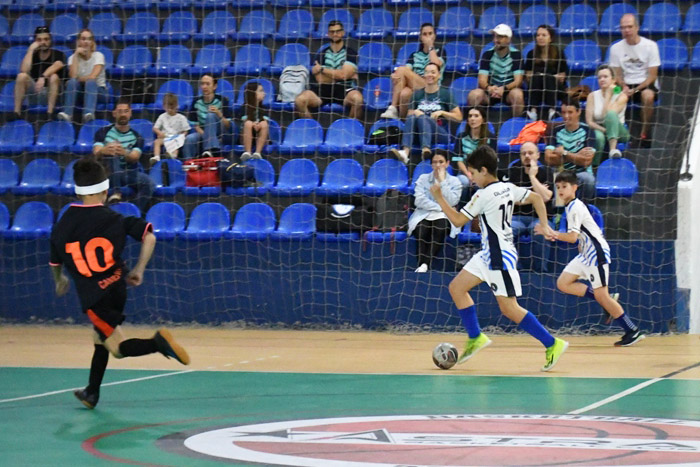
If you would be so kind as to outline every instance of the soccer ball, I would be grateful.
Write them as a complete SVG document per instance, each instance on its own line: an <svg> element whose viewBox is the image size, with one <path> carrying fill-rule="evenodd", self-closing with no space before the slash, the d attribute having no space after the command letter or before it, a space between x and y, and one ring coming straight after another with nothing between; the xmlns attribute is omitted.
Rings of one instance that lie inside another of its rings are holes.
<svg viewBox="0 0 700 467"><path fill-rule="evenodd" d="M434 364L441 369L448 369L453 367L456 363L459 355L456 347L449 343L441 343L434 348L432 357Z"/></svg>

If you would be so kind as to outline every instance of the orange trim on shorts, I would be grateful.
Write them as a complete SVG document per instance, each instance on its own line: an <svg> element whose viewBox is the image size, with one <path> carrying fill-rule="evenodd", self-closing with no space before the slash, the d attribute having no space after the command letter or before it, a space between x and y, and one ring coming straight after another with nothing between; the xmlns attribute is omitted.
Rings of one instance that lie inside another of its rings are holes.
<svg viewBox="0 0 700 467"><path fill-rule="evenodd" d="M104 334L106 338L110 337L113 332L114 332L114 328L100 318L90 309L87 310L87 315L90 320L96 328L97 328Z"/></svg>

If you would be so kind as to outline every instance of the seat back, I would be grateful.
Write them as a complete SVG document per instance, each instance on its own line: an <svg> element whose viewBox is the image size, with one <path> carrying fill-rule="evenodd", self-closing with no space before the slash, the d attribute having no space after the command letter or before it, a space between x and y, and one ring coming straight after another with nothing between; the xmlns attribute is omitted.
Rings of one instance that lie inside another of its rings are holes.
<svg viewBox="0 0 700 467"><path fill-rule="evenodd" d="M234 64L242 66L269 66L271 62L271 54L269 49L263 44L246 44L238 49L235 56Z"/></svg>
<svg viewBox="0 0 700 467"><path fill-rule="evenodd" d="M18 17L13 24L11 35L18 38L26 38L26 41L33 40L34 30L39 26L43 26L47 23L44 17L36 13L27 13ZM25 52L26 54L26 47Z"/></svg>
<svg viewBox="0 0 700 467"><path fill-rule="evenodd" d="M391 33L394 28L394 22L393 17L390 12L383 8L372 8L374 9L365 10L360 16L355 34L361 37L382 37Z"/></svg>
<svg viewBox="0 0 700 467"><path fill-rule="evenodd" d="M29 162L23 170L20 184L24 184L41 187L47 187L58 185L61 179L61 170L57 163L53 159L43 158L38 158Z"/></svg>
<svg viewBox="0 0 700 467"><path fill-rule="evenodd" d="M349 118L342 118L334 121L329 127L326 133L325 144L333 146L361 146L364 139L364 126L358 120Z"/></svg>
<svg viewBox="0 0 700 467"><path fill-rule="evenodd" d="M268 205L264 203L248 203L240 208L237 212L234 219L233 225L231 229L233 232L268 233L274 231L276 222L276 217L272 208Z"/></svg>
<svg viewBox="0 0 700 467"><path fill-rule="evenodd" d="M677 5L669 2L652 3L645 13L640 29L640 33L644 34L663 33L674 33L679 32L682 24L681 14Z"/></svg>
<svg viewBox="0 0 700 467"><path fill-rule="evenodd" d="M27 46L12 46L5 51L0 62L0 71L7 71L11 75L16 75L19 69L24 56L26 55L27 50Z"/></svg>
<svg viewBox="0 0 700 467"><path fill-rule="evenodd" d="M39 201L29 201L20 206L16 212L11 226L9 230L19 234L25 234L33 236L47 236L50 232L53 225L54 217L53 211L46 203Z"/></svg>
<svg viewBox="0 0 700 467"><path fill-rule="evenodd" d="M110 208L115 211L126 217L136 217L141 218L141 213L139 209L135 204L128 202L120 202L113 204L109 205Z"/></svg>
<svg viewBox="0 0 700 467"><path fill-rule="evenodd" d="M275 55L273 66L279 67L283 68L287 66L299 65L308 66L310 63L310 57L308 48L304 44L298 43L289 43L280 47Z"/></svg>
<svg viewBox="0 0 700 467"><path fill-rule="evenodd" d="M244 33L255 33L274 34L275 30L275 19L271 12L264 10L253 10L246 15L245 15L241 21L239 32Z"/></svg>
<svg viewBox="0 0 700 467"><path fill-rule="evenodd" d="M80 148L77 152L84 153L91 153L94 140L95 133L100 129L111 124L107 120L97 119L83 124L78 134L76 141L76 146Z"/></svg>
<svg viewBox="0 0 700 467"><path fill-rule="evenodd" d="M276 187L309 188L316 188L319 184L320 174L317 166L312 160L304 158L292 159L285 163L280 170L279 177Z"/></svg>
<svg viewBox="0 0 700 467"><path fill-rule="evenodd" d="M365 86L363 90L363 97L365 105L372 109L386 109L391 104L392 92L392 85L391 78L387 77L377 77L371 79Z"/></svg>
<svg viewBox="0 0 700 467"><path fill-rule="evenodd" d="M75 39L80 31L84 26L83 20L73 13L64 13L55 17L50 26L50 30L54 40L59 42L63 41L64 42Z"/></svg>
<svg viewBox="0 0 700 467"><path fill-rule="evenodd" d="M685 32L700 32L700 3L695 3L686 11L685 18L682 30Z"/></svg>
<svg viewBox="0 0 700 467"><path fill-rule="evenodd" d="M689 58L689 54L686 46L684 42L677 38L665 38L657 41L661 62L660 69L663 71L670 71L674 72L682 70L688 64Z"/></svg>
<svg viewBox="0 0 700 467"><path fill-rule="evenodd" d="M432 11L426 8L418 7L411 7L401 14L399 18L395 34L404 36L418 38L420 35L420 26L425 23L435 24L435 23Z"/></svg>
<svg viewBox="0 0 700 467"><path fill-rule="evenodd" d="M625 14L632 14L636 16L638 15L637 9L632 4L626 3L614 3L606 8L602 13L598 29L598 34L604 34L615 35L619 34L619 26L620 18Z"/></svg>
<svg viewBox="0 0 700 467"><path fill-rule="evenodd" d="M88 28L93 32L96 42L108 41L112 39L116 34L120 34L122 31L122 21L111 11L109 12L104 12L96 14L89 19Z"/></svg>
<svg viewBox="0 0 700 467"><path fill-rule="evenodd" d="M164 20L161 31L162 34L175 35L177 34L182 35L189 35L194 34L197 30L197 21L191 11L175 11Z"/></svg>
<svg viewBox="0 0 700 467"><path fill-rule="evenodd" d="M8 229L10 225L10 220L11 220L8 208L4 203L0 202L0 231L4 231Z"/></svg>
<svg viewBox="0 0 700 467"><path fill-rule="evenodd" d="M499 24L505 24L509 26L514 30L516 29L516 17L514 12L508 6L492 6L487 8L486 8L481 16L476 32L483 36L490 36L490 31Z"/></svg>
<svg viewBox="0 0 700 467"><path fill-rule="evenodd" d="M175 234L184 231L185 227L185 213L183 208L178 204L174 202L161 202L152 206L146 214L146 221L151 223L156 234L168 232Z"/></svg>
<svg viewBox="0 0 700 467"><path fill-rule="evenodd" d="M309 37L312 33L314 29L314 21L313 16L309 10L303 9L293 9L284 14L280 21L277 36L288 39L297 39Z"/></svg>
<svg viewBox="0 0 700 467"><path fill-rule="evenodd" d="M176 190L185 186L186 175L182 167L182 160L166 158L155 163L149 171L149 176L154 182L157 190L160 187L167 186L176 189ZM169 183L164 186L163 173L164 169L162 165L167 164L167 175L169 179Z"/></svg>
<svg viewBox="0 0 700 467"><path fill-rule="evenodd" d="M574 72L589 73L594 72L600 64L602 56L600 48L596 42L588 39L573 40L565 47L564 52L570 71Z"/></svg>
<svg viewBox="0 0 700 467"><path fill-rule="evenodd" d="M32 145L34 141L34 131L32 125L23 120L15 120L17 121L8 122L0 128L0 145L10 143L19 144Z"/></svg>
<svg viewBox="0 0 700 467"><path fill-rule="evenodd" d="M49 121L42 126L37 137L36 148L39 149L45 148L51 150L64 151L75 142L75 131L71 123L64 121Z"/></svg>
<svg viewBox="0 0 700 467"><path fill-rule="evenodd" d="M147 119L134 119L129 122L130 127L134 129L143 139L146 147L150 148L153 144L155 137L153 130L153 122Z"/></svg>
<svg viewBox="0 0 700 467"><path fill-rule="evenodd" d="M358 161L348 158L336 159L329 164L324 172L322 186L329 186L346 187L352 185L361 186L364 180L364 172L362 167Z"/></svg>
<svg viewBox="0 0 700 467"><path fill-rule="evenodd" d="M114 67L128 71L132 71L136 73L144 72L153 62L153 57L150 51L147 47L139 45L131 45L124 48L118 56Z"/></svg>
<svg viewBox="0 0 700 467"><path fill-rule="evenodd" d="M593 33L597 29L598 23L598 17L597 13L593 7L587 4L579 3L567 7L561 14L559 26L559 35L580 35Z"/></svg>
<svg viewBox="0 0 700 467"><path fill-rule="evenodd" d="M313 119L296 119L288 127L284 135L283 145L288 146L296 146L319 145L323 142L323 130L319 122Z"/></svg>
<svg viewBox="0 0 700 467"><path fill-rule="evenodd" d="M299 234L307 234L316 232L316 208L313 204L305 203L296 203L287 207L280 216L279 226L277 230L281 232Z"/></svg>
<svg viewBox="0 0 700 467"><path fill-rule="evenodd" d="M325 38L327 35L328 23L333 20L337 20L341 22L345 31L346 36L348 36L355 30L355 21L353 16L348 9L341 8L335 8L324 11L318 23L316 30L316 37Z"/></svg>
<svg viewBox="0 0 700 467"><path fill-rule="evenodd" d="M220 203L212 202L206 202L195 207L191 213L189 222L185 231L192 232L201 232L222 233L230 229L230 215L228 209Z"/></svg>
<svg viewBox="0 0 700 467"><path fill-rule="evenodd" d="M468 35L475 27L476 23L475 18L471 10L467 7L458 6L454 6L446 9L440 17L437 29L437 35Z"/></svg>
<svg viewBox="0 0 700 467"><path fill-rule="evenodd" d="M461 72L465 73L469 71L473 71L477 69L476 54L474 48L466 42L460 41L456 41L452 42L449 42L444 45L444 48L446 59L445 71Z"/></svg>
<svg viewBox="0 0 700 467"><path fill-rule="evenodd" d="M13 187L17 185L19 181L19 169L16 163L12 159L4 158L0 158L0 194Z"/></svg>
<svg viewBox="0 0 700 467"><path fill-rule="evenodd" d="M608 195L613 196L632 196L638 188L639 182L639 178L637 169L635 165L631 160L624 158L617 158L603 161L598 168L596 176L596 184L597 194L600 196Z"/></svg>
<svg viewBox="0 0 700 467"><path fill-rule="evenodd" d="M451 91L456 103L461 107L467 106L468 102L468 96L469 92L478 87L478 79L475 77L459 77L452 81L451 87Z"/></svg>
<svg viewBox="0 0 700 467"><path fill-rule="evenodd" d="M235 17L229 12L225 10L214 10L205 16L202 22L200 32L203 34L227 34L235 32L237 28L237 22Z"/></svg>
<svg viewBox="0 0 700 467"><path fill-rule="evenodd" d="M247 80L241 84L236 100L236 106L243 106L245 97L245 89L248 83L253 82L257 82L262 85L265 92L265 97L263 100L262 105L265 107L269 107L273 100L276 94L274 86L270 80L263 78L256 78Z"/></svg>
<svg viewBox="0 0 700 467"><path fill-rule="evenodd" d="M363 72L379 74L384 73L390 70L392 64L393 56L391 49L387 44L379 42L370 42L361 46L358 52L358 71Z"/></svg>
<svg viewBox="0 0 700 467"><path fill-rule="evenodd" d="M223 67L230 65L231 59L231 55L229 50L224 44L208 44L201 48L197 54L195 60L194 65L202 68L204 72L208 71L210 72L214 69L220 69Z"/></svg>
<svg viewBox="0 0 700 467"><path fill-rule="evenodd" d="M158 70L168 70L173 76L180 75L184 69L192 64L192 53L186 46L179 44L172 44L161 48L158 53L158 56L155 63L155 68Z"/></svg>
<svg viewBox="0 0 700 467"><path fill-rule="evenodd" d="M135 35L147 33L150 34L154 34L160 31L160 25L156 16L151 13L145 12L136 12L127 19L122 32L127 35Z"/></svg>
<svg viewBox="0 0 700 467"><path fill-rule="evenodd" d="M531 5L521 12L519 16L518 33L522 36L534 36L539 25L546 24L552 26L556 31L557 25L557 17L555 12L548 5ZM522 58L526 58L524 54Z"/></svg>
<svg viewBox="0 0 700 467"><path fill-rule="evenodd" d="M405 164L395 159L380 159L371 166L368 172L366 186L376 186L388 188L400 188L406 186L408 182L408 170Z"/></svg>
<svg viewBox="0 0 700 467"><path fill-rule="evenodd" d="M178 98L178 110L183 111L190 108L194 99L194 92L192 86L189 81L180 79L176 79L172 80L168 80L161 85L156 96L154 107L158 109L161 109L163 105L163 99L166 93L174 93Z"/></svg>

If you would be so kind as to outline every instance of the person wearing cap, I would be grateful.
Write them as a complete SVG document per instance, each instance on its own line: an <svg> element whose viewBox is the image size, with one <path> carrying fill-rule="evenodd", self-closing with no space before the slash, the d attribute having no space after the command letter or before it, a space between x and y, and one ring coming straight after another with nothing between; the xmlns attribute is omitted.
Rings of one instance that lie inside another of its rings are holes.
<svg viewBox="0 0 700 467"><path fill-rule="evenodd" d="M513 116L520 116L524 109L524 94L522 88L523 74L521 52L511 45L512 30L507 24L499 24L492 30L494 41L494 47L484 52L481 58L478 73L478 88L471 91L468 96L468 106L487 105L504 102L512 106Z"/></svg>
<svg viewBox="0 0 700 467"><path fill-rule="evenodd" d="M15 80L14 99L14 118L21 118L21 108L25 96L29 97L30 105L36 105L40 103L47 105L48 119L52 117L60 89L65 67L66 60L65 53L52 48L52 37L47 26L40 26L35 29L34 40L30 45L20 65L20 71Z"/></svg>

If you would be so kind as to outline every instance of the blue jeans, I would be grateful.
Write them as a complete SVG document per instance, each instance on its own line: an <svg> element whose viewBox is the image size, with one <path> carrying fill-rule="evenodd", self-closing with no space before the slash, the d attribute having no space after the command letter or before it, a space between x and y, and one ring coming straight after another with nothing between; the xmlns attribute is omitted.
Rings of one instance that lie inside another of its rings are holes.
<svg viewBox="0 0 700 467"><path fill-rule="evenodd" d="M83 98L83 115L90 113L94 116L98 102L108 102L108 92L107 88L98 86L96 80L89 80L80 84L76 78L68 80L64 94L64 111L68 116L73 117L77 96L82 84Z"/></svg>
<svg viewBox="0 0 700 467"><path fill-rule="evenodd" d="M121 157L106 157L103 160L110 173L109 179L111 188L129 187L135 191L135 203L144 214L147 210L155 188L155 183L147 174L143 172L139 163L127 164L125 169L121 166Z"/></svg>
<svg viewBox="0 0 700 467"><path fill-rule="evenodd" d="M532 241L532 269L536 271L545 272L549 272L550 268L549 260L550 250L550 241L546 240L543 235L535 235L534 228L539 222L539 218L535 217L514 215L511 220L511 226L513 233L514 244L520 235L528 233L531 237ZM550 227L554 228L554 223L550 220Z"/></svg>
<svg viewBox="0 0 700 467"><path fill-rule="evenodd" d="M444 144L449 143L449 135L445 127L437 124L437 121L424 114L417 117L414 115L407 117L402 138L402 147L412 148L414 139L417 133L420 144L420 148L431 148L433 143Z"/></svg>
<svg viewBox="0 0 700 467"><path fill-rule="evenodd" d="M203 128L203 134L196 132L191 133L186 136L182 154L184 159L190 159L198 157L200 152L199 147L201 141L202 151L214 149L220 149L221 145L220 139L223 132L221 121L216 114L209 112L207 115L206 122Z"/></svg>

